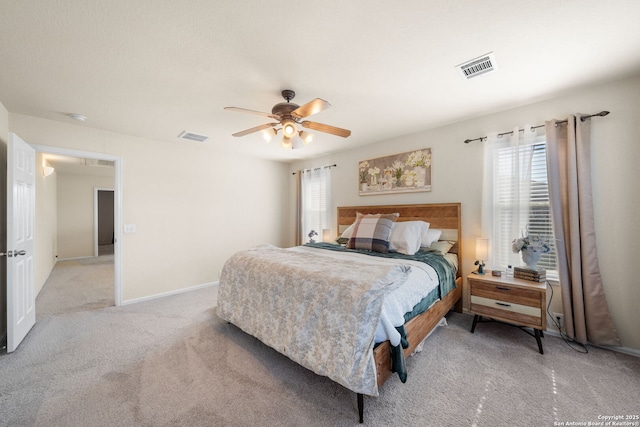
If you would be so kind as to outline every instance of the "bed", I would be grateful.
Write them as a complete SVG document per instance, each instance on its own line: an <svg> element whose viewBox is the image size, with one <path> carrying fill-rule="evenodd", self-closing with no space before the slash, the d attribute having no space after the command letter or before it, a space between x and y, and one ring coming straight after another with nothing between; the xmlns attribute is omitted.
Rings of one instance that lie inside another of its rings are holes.
<svg viewBox="0 0 640 427"><path fill-rule="evenodd" d="M449 252L455 257L458 268L449 273L452 286L436 282L429 295L438 294L435 303L428 303L429 309L419 313L394 330L384 323L388 303L401 287L415 280L416 273L423 269L430 277L445 277L441 266L433 271L403 254L391 254L396 260L387 260L385 255L373 252L363 255L352 249L344 250L334 244L331 248L314 245L286 249L264 246L250 249L233 255L224 266L220 280L217 312L219 316L315 373L326 376L356 393L360 423L363 422L364 395L377 396L379 387L396 372L403 379L404 359L410 356L451 308L461 311L461 208L459 203L436 204L363 206L338 207L337 212L337 226L339 234L358 220L358 225L375 216L393 219L395 231L420 221L429 222L429 228L443 231L440 239L455 243ZM381 338L380 332L388 333L388 339ZM430 257L421 251L414 256ZM396 330L402 345L391 345L399 339Z"/></svg>

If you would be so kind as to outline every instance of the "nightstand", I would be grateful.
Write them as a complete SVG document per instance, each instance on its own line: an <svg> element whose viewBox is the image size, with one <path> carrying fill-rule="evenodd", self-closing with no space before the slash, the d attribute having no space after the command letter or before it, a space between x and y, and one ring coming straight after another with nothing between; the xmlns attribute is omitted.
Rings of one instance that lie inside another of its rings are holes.
<svg viewBox="0 0 640 427"><path fill-rule="evenodd" d="M546 283L541 283L502 276L500 277L492 276L488 270L485 275L473 274L467 275L470 297L470 312L475 315L470 333L474 333L477 323L482 321L483 316L522 327L532 328L538 345L539 352L543 354L541 338L546 327ZM526 333L531 333L524 329Z"/></svg>

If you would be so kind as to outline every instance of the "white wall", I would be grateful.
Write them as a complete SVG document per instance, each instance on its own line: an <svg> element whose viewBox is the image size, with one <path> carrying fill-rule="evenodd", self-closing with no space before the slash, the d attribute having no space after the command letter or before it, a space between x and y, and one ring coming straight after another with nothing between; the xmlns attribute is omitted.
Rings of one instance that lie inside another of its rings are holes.
<svg viewBox="0 0 640 427"><path fill-rule="evenodd" d="M43 153L36 153L36 168L35 181L36 189L35 196L36 210L37 214L35 218L35 261L34 283L36 295L40 292L56 263L56 258L58 241L57 236L57 187L58 175L55 171L50 175L45 178L41 172L41 167L43 163Z"/></svg>
<svg viewBox="0 0 640 427"><path fill-rule="evenodd" d="M123 301L139 299L216 281L225 261L236 251L262 243L284 245L287 223L287 164L235 156L217 151L214 140L203 144L188 141L172 143L150 140L103 131L83 126L61 123L18 114L9 113L9 128L29 143L102 153L118 156L122 159L123 199L123 224L136 224L136 234L124 234L121 244L123 261L122 272Z"/></svg>
<svg viewBox="0 0 640 427"><path fill-rule="evenodd" d="M58 184L57 199L57 218L58 250L57 254L58 260L94 256L94 188L114 188L114 176L92 176L60 173L57 177Z"/></svg>
<svg viewBox="0 0 640 427"><path fill-rule="evenodd" d="M540 102L415 134L397 137L364 147L290 165L290 171L336 163L338 167L333 169L332 210L338 206L416 203L462 202L464 248L473 248L475 237L482 235L481 221L482 142L463 144L465 139L483 136L492 131L508 131L517 125L538 125L554 118L561 119L576 113L593 113L608 109L611 113L608 117L592 119L592 164L593 193L600 265L608 303L624 347L640 350L640 318L637 314L640 303L640 286L636 285L635 255L640 253L640 186L636 184L640 173L637 164L640 153L638 138L640 132L640 75L632 78L601 85L583 88L548 101ZM404 152L425 147L432 147L432 192L426 193L368 196L357 196L357 164L362 160ZM463 274L473 271L474 253L467 249L463 256ZM291 208L289 215L294 218L295 199L290 195ZM294 243L294 230L290 228L288 238L289 245ZM555 288L554 307L559 297L558 288ZM290 180L290 194L294 193L294 181Z"/></svg>

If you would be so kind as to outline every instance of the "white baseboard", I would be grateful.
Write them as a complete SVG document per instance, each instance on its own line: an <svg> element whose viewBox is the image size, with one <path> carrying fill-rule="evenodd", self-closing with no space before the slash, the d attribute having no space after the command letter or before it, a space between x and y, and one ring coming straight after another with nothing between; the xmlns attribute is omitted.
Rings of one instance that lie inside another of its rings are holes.
<svg viewBox="0 0 640 427"><path fill-rule="evenodd" d="M633 356L640 358L640 349L636 349L627 347L609 346L600 346L589 343L589 345L603 349L617 352ZM545 334L557 337L561 337L558 331L554 329L548 329L544 331Z"/></svg>
<svg viewBox="0 0 640 427"><path fill-rule="evenodd" d="M127 305L156 299L179 294L204 288L216 286L220 282L218 281L203 284L190 287L167 292L129 300L122 301L121 305Z"/></svg>
<svg viewBox="0 0 640 427"><path fill-rule="evenodd" d="M603 349L615 351L621 353L626 354L640 358L640 349L636 349L627 347L607 346L598 346L599 348L603 348Z"/></svg>
<svg viewBox="0 0 640 427"><path fill-rule="evenodd" d="M86 259L93 258L97 258L94 256L80 256L80 257L62 258L56 259L56 262L63 261L69 261Z"/></svg>

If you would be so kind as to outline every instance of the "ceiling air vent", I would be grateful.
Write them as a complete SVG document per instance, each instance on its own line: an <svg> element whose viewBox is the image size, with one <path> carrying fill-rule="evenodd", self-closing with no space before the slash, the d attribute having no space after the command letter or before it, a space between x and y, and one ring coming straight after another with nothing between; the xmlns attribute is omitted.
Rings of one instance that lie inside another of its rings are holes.
<svg viewBox="0 0 640 427"><path fill-rule="evenodd" d="M179 138L201 142L204 142L210 137L206 136L197 134L185 131L182 131L178 136Z"/></svg>
<svg viewBox="0 0 640 427"><path fill-rule="evenodd" d="M113 161L98 159L82 158L82 163L86 166L96 166L107 167L111 167L115 166Z"/></svg>
<svg viewBox="0 0 640 427"><path fill-rule="evenodd" d="M493 52L491 52L456 66L456 67L464 78L468 79L496 70L497 66Z"/></svg>

